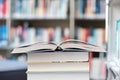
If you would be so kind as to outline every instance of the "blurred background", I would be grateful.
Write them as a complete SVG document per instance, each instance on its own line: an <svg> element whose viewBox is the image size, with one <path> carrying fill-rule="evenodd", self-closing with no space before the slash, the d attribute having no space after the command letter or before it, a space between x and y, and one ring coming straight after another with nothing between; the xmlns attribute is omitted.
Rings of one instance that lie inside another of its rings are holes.
<svg viewBox="0 0 120 80"><path fill-rule="evenodd" d="M22 70L26 70L27 66L26 59L27 61L27 55L25 54L17 54L11 55L10 52L13 48L23 45L30 44L38 42L49 42L51 41L57 43L70 39L75 39L87 42L93 44L98 45L102 47L106 47L105 30L105 0L0 0L0 65L2 65L0 68L0 75L4 74L3 72L7 71ZM98 79L105 80L106 78L106 65L105 59L106 61L106 55L102 54L95 53L91 53L90 56L90 71L91 75L90 75L92 79ZM23 76L26 77L26 75Z"/></svg>

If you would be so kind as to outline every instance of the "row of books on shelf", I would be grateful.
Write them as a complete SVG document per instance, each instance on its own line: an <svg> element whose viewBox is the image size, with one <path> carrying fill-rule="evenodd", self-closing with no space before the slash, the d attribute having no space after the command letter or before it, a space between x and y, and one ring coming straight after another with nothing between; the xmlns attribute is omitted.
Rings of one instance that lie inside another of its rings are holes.
<svg viewBox="0 0 120 80"><path fill-rule="evenodd" d="M105 29L103 28L95 28L91 27L87 28L83 27L77 27L76 29L75 38L79 39L79 40L93 44L96 44L100 46L104 46L106 41L105 40Z"/></svg>
<svg viewBox="0 0 120 80"><path fill-rule="evenodd" d="M44 42L48 42L52 41L54 42L58 42L69 39L69 29L67 28L64 29L64 31L61 30L63 29L61 27L51 28L36 28L38 29L33 28L23 29L21 29L26 31L24 32L25 31L21 31L24 33L20 33L19 30L20 32L20 27L19 25L16 31L18 31L18 33L17 34L19 35L16 35L16 37L15 37L14 38L15 41L13 42L21 43L27 42L29 43L40 42L38 41ZM105 43L105 29L101 28L95 28L97 29L91 28L85 28L79 27L76 32L77 32L76 35L78 40L79 40L93 44L98 44L96 45L103 46ZM21 28L23 28L22 25ZM29 38L29 39L27 38L28 36ZM63 32L63 33L62 35L62 31ZM18 40L19 41L17 41L15 40ZM16 39L16 38L17 37L17 39Z"/></svg>
<svg viewBox="0 0 120 80"><path fill-rule="evenodd" d="M44 28L46 27L35 27L37 28L30 26L29 27L27 23L24 23L23 27L22 25L17 25L16 27L12 27L11 30L11 40L12 46L18 46L24 44L29 44L39 42L51 42L49 41L53 42L57 42L56 43L61 41L69 39L69 28L67 27L63 29L62 30L61 26L50 27Z"/></svg>
<svg viewBox="0 0 120 80"><path fill-rule="evenodd" d="M11 3L14 4L11 6L15 8L14 9L13 14L15 18L21 18L22 15L22 18L27 18L25 17L30 18L67 18L68 4L68 0L13 0L15 1Z"/></svg>
<svg viewBox="0 0 120 80"><path fill-rule="evenodd" d="M8 0L0 0L0 18L7 18L9 15L9 9L8 4L9 6Z"/></svg>
<svg viewBox="0 0 120 80"><path fill-rule="evenodd" d="M81 17L86 18L92 18L96 17L94 18L99 17L101 18L102 16L104 19L105 15L105 0L76 0L76 4L75 2L76 6L75 4L76 12L75 10L76 13L75 14L76 18L83 18Z"/></svg>
<svg viewBox="0 0 120 80"><path fill-rule="evenodd" d="M50 41L58 43L59 42L66 40L70 38L70 37L69 33L70 35L69 29L68 27L64 28L60 27L62 26L48 27L35 27L29 26L29 24L27 22L22 25L18 25L15 27L11 27L11 34L10 34L12 46L17 46L27 43L25 44L29 44L37 42L50 42ZM104 45L106 41L105 40L105 29L103 28L95 28L91 27L87 28L81 27L76 27L75 35L75 39L76 39L86 42L93 44L98 44L96 45L102 46ZM8 27L5 25L1 25L0 28L0 47L2 47L7 46L8 40Z"/></svg>
<svg viewBox="0 0 120 80"><path fill-rule="evenodd" d="M34 18L48 19L50 18L65 19L67 18L68 10L68 1L70 0L11 0L12 16L14 18L31 18L29 19ZM105 17L104 13L105 15L105 0L76 0L75 3L76 3L75 6L75 14L76 18L92 18L97 17L102 18L100 17L104 18ZM7 0L0 0L0 18L5 18L9 17L9 11L10 13L9 8L9 1ZM27 4L29 5L26 5Z"/></svg>

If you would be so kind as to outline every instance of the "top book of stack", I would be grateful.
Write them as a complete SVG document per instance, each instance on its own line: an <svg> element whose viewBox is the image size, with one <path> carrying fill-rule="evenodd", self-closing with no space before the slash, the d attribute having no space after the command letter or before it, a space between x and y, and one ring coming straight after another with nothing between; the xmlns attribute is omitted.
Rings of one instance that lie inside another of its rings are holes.
<svg viewBox="0 0 120 80"><path fill-rule="evenodd" d="M17 53L22 53L37 52L53 52L57 51L66 52L105 52L105 49L98 46L83 42L76 40L68 40L66 41L65 41L57 45L57 44L50 42L52 43L45 43L41 42L29 45L27 45L15 48L14 50L13 48L12 54Z"/></svg>

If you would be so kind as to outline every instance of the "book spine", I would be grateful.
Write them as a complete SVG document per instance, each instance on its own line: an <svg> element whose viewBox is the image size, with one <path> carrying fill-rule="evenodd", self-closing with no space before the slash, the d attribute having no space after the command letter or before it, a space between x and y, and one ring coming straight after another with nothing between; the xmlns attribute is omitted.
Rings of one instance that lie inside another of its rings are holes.
<svg viewBox="0 0 120 80"><path fill-rule="evenodd" d="M64 31L64 40L66 40L70 39L69 34L69 28L65 28Z"/></svg>
<svg viewBox="0 0 120 80"><path fill-rule="evenodd" d="M29 2L28 2L30 6L29 5L28 13L30 17L32 17L34 13L34 0L29 0Z"/></svg>
<svg viewBox="0 0 120 80"><path fill-rule="evenodd" d="M8 37L8 27L5 25L0 25L0 37L1 35L0 40L0 47L7 47L7 45L8 41L7 43Z"/></svg>
<svg viewBox="0 0 120 80"><path fill-rule="evenodd" d="M35 15L37 15L38 11L38 0L35 0L34 10L35 8L34 12L35 10ZM41 1L43 0L39 0Z"/></svg>
<svg viewBox="0 0 120 80"><path fill-rule="evenodd" d="M100 12L101 14L105 14L105 1L104 0L100 0Z"/></svg>
<svg viewBox="0 0 120 80"><path fill-rule="evenodd" d="M0 18L4 17L3 16L3 5L4 1L2 0L0 0Z"/></svg>
<svg viewBox="0 0 120 80"><path fill-rule="evenodd" d="M48 28L48 35L49 39L47 40L52 41L54 40L54 29L52 28Z"/></svg>
<svg viewBox="0 0 120 80"><path fill-rule="evenodd" d="M77 5L81 5L79 7L80 15L82 15L86 12L84 10L85 6L85 2L86 1L82 0L77 1L80 3Z"/></svg>
<svg viewBox="0 0 120 80"><path fill-rule="evenodd" d="M87 4L85 10L85 14L87 15L91 14L91 0L87 0Z"/></svg>
<svg viewBox="0 0 120 80"><path fill-rule="evenodd" d="M6 0L4 0L3 3L3 12L2 10L3 14L4 19L6 16Z"/></svg>
<svg viewBox="0 0 120 80"><path fill-rule="evenodd" d="M28 4L28 0L23 0L22 3L22 14L23 18L27 17L28 15L28 11L29 5L25 5Z"/></svg>
<svg viewBox="0 0 120 80"><path fill-rule="evenodd" d="M17 17L21 15L22 13L22 0L15 0L15 16Z"/></svg>
<svg viewBox="0 0 120 80"><path fill-rule="evenodd" d="M54 42L58 43L63 40L61 38L62 36L61 32L62 34L61 29L60 27L56 27L55 32L54 38L55 36Z"/></svg>
<svg viewBox="0 0 120 80"><path fill-rule="evenodd" d="M99 14L100 12L100 0L96 0L96 14Z"/></svg>
<svg viewBox="0 0 120 80"><path fill-rule="evenodd" d="M8 18L10 15L10 8L9 7L10 5L8 0L6 0L6 9L5 7L6 11L5 18Z"/></svg>

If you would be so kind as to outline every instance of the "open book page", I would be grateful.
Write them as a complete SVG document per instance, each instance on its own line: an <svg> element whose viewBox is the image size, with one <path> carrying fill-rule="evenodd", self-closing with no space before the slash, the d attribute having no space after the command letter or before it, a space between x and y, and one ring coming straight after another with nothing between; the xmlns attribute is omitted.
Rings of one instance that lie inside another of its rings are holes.
<svg viewBox="0 0 120 80"><path fill-rule="evenodd" d="M30 51L38 50L43 51L54 51L57 47L58 46L54 43L44 43L40 42L38 43L37 43L29 45L18 47L13 50L12 53L26 53Z"/></svg>
<svg viewBox="0 0 120 80"><path fill-rule="evenodd" d="M48 51L86 51L90 52L88 51L93 52L105 52L105 49L98 46L97 46L83 42L76 40L69 40L65 41L61 43L58 45L54 43L45 43L41 42L29 45L25 46L23 46L16 48L11 52L14 53L26 53L32 51L45 51L43 52Z"/></svg>
<svg viewBox="0 0 120 80"><path fill-rule="evenodd" d="M98 46L94 45L84 42L83 42L76 40L70 40L62 42L59 46L64 50L69 50L78 51L76 50L81 51L85 51L98 52L105 52L105 49Z"/></svg>

